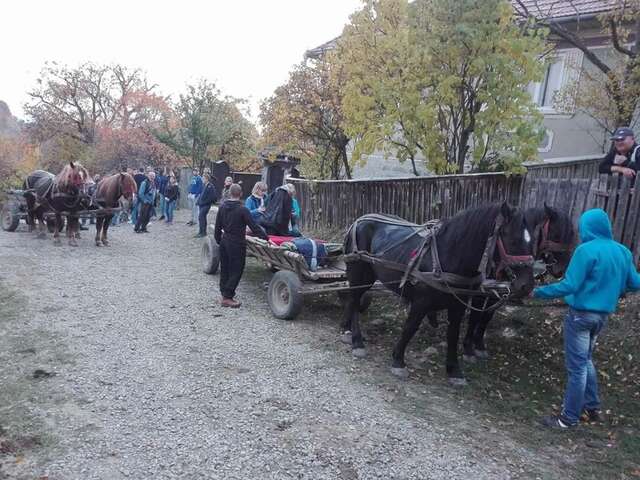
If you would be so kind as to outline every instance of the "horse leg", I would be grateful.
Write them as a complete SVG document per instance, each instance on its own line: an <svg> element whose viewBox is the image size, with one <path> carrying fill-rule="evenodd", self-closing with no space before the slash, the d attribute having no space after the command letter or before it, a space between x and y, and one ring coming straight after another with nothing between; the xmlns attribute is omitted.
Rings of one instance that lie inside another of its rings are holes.
<svg viewBox="0 0 640 480"><path fill-rule="evenodd" d="M408 373L405 361L405 354L406 348L413 337L418 330L426 313L426 309L423 303L417 302L412 302L409 313L404 325L402 333L392 353L392 365L391 370L392 374L400 378L408 378Z"/></svg>
<svg viewBox="0 0 640 480"><path fill-rule="evenodd" d="M475 361L474 345L474 341L479 324L482 322L483 312L479 312L474 310L470 310L468 326L465 337L463 341L463 356L466 361ZM475 298L472 302L472 307L477 307Z"/></svg>
<svg viewBox="0 0 640 480"><path fill-rule="evenodd" d="M352 289L349 292L346 303L344 319L342 325L342 332L341 340L347 343L351 343L353 350L353 355L360 358L366 356L366 352L360 325L360 307L363 295L375 281L375 274L371 266L363 262L354 262L348 264L347 271L347 277L349 285Z"/></svg>
<svg viewBox="0 0 640 480"><path fill-rule="evenodd" d="M475 332L473 340L474 350L474 355L481 359L488 359L489 357L484 340L486 329L489 323L493 317L494 313L493 311L489 312L485 312L482 316L481 320L478 325Z"/></svg>
<svg viewBox="0 0 640 480"><path fill-rule="evenodd" d="M67 229L68 241L70 246L77 247L78 245L76 239L79 238L79 233L78 229L79 225L79 222L77 218L70 215L67 219L67 225L68 225Z"/></svg>
<svg viewBox="0 0 640 480"><path fill-rule="evenodd" d="M96 216L96 228L95 243L97 247L101 246L101 231L103 227L103 225L104 217L100 216Z"/></svg>
<svg viewBox="0 0 640 480"><path fill-rule="evenodd" d="M108 234L108 230L112 220L113 216L113 214L103 217L103 221L102 234L101 240L104 246L109 246L109 243L107 238Z"/></svg>
<svg viewBox="0 0 640 480"><path fill-rule="evenodd" d="M449 321L447 333L447 349L446 370L450 383L454 385L465 385L466 381L459 363L458 354L458 346L460 325L465 313L465 306L456 306L448 309L448 319Z"/></svg>
<svg viewBox="0 0 640 480"><path fill-rule="evenodd" d="M59 246L61 245L60 235L60 231L62 223L62 216L56 212L55 216L54 225L54 245Z"/></svg>

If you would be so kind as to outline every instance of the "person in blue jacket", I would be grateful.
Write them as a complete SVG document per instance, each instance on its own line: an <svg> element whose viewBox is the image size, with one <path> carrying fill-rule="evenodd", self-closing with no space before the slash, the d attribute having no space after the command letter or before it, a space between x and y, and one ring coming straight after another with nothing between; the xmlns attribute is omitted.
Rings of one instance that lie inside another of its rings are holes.
<svg viewBox="0 0 640 480"><path fill-rule="evenodd" d="M249 211L254 221L259 222L260 217L262 216L265 210L265 196L268 190L267 185L263 182L257 182L253 187L251 195L246 198L245 202L245 206Z"/></svg>
<svg viewBox="0 0 640 480"><path fill-rule="evenodd" d="M598 392L597 375L592 356L597 338L606 325L608 315L615 312L619 298L627 292L640 290L640 276L636 270L631 252L623 245L613 240L611 224L607 215L601 208L585 211L579 220L579 232L581 243L574 252L564 278L560 282L537 288L533 292L533 297L547 299L563 297L569 307L564 323L564 338L565 364L568 376L563 405L560 415L544 417L542 421L545 426L565 429L577 425L583 412L593 421L599 421L601 404Z"/></svg>
<svg viewBox="0 0 640 480"><path fill-rule="evenodd" d="M156 184L158 192L159 198L159 206L161 215L158 220L160 221L165 218L166 205L165 194L165 190L168 184L169 180L167 173L167 168L165 167L159 170L156 176Z"/></svg>
<svg viewBox="0 0 640 480"><path fill-rule="evenodd" d="M194 168L193 174L189 188L188 193L188 198L189 206L191 210L191 220L186 225L194 225L198 218L199 212L198 199L202 192L204 187L202 178L199 174L198 170Z"/></svg>
<svg viewBox="0 0 640 480"><path fill-rule="evenodd" d="M137 221L134 230L137 233L148 233L147 228L151 215L151 211L157 192L155 184L155 172L152 171L147 174L147 178L142 182L139 192L138 190L139 211Z"/></svg>

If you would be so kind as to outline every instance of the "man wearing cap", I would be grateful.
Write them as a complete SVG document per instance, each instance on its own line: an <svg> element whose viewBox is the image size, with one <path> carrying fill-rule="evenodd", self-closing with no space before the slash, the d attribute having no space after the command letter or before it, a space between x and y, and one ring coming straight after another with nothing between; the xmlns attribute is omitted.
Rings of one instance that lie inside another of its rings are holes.
<svg viewBox="0 0 640 480"><path fill-rule="evenodd" d="M636 143L633 130L627 127L621 127L616 130L611 138L613 145L610 151L600 164L598 172L607 174L616 173L620 173L629 178L635 177L637 171L640 166L640 146Z"/></svg>

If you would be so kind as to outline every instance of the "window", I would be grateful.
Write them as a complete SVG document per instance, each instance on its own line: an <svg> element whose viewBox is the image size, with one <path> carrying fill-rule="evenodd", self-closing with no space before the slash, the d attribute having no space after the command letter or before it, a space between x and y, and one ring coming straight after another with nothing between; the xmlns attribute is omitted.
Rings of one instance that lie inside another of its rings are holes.
<svg viewBox="0 0 640 480"><path fill-rule="evenodd" d="M542 82L534 83L530 84L527 89L531 96L533 101L538 105L541 112L548 115L572 115L574 112L574 107L563 98L563 112L558 112L554 107L554 100L558 91L564 87L577 81L582 68L583 56L582 52L577 49L567 49L554 52L555 56L548 64Z"/></svg>
<svg viewBox="0 0 640 480"><path fill-rule="evenodd" d="M557 57L548 65L542 82L530 84L528 90L531 95L534 102L540 107L547 110L553 110L553 103L555 94L563 85L563 80L565 67L564 56Z"/></svg>

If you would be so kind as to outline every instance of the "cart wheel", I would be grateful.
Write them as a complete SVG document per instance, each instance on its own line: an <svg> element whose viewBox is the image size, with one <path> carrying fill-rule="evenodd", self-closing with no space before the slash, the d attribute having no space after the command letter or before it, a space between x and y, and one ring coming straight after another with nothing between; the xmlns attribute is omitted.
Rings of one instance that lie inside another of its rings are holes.
<svg viewBox="0 0 640 480"><path fill-rule="evenodd" d="M201 253L201 259L203 271L208 274L216 274L219 266L220 257L219 252L219 247L213 238L208 236L203 243Z"/></svg>
<svg viewBox="0 0 640 480"><path fill-rule="evenodd" d="M370 292L366 292L361 298L361 304L359 310L360 313L364 313L368 309L371 304L373 298ZM340 302L344 309L349 297L349 291L339 291L338 294Z"/></svg>
<svg viewBox="0 0 640 480"><path fill-rule="evenodd" d="M276 318L291 320L295 318L300 312L303 306L303 296L301 292L302 284L300 280L296 274L290 271L279 271L274 275L269 284L268 291L268 302L272 312Z"/></svg>
<svg viewBox="0 0 640 480"><path fill-rule="evenodd" d="M16 230L18 226L20 221L20 217L15 210L8 205L5 205L2 210L1 217L1 221L2 229L9 232L12 232Z"/></svg>

